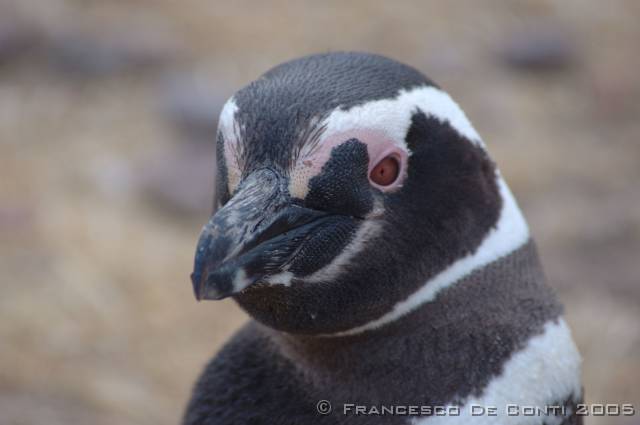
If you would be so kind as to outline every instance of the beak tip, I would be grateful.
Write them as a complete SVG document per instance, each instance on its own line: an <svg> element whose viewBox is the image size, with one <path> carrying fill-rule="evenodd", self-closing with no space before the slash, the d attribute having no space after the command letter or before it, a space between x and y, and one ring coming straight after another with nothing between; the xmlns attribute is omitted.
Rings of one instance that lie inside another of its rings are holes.
<svg viewBox="0 0 640 425"><path fill-rule="evenodd" d="M211 285L208 285L205 278L194 272L190 277L192 282L193 292L197 302L204 300L221 300L228 297L233 294L229 292L221 292Z"/></svg>
<svg viewBox="0 0 640 425"><path fill-rule="evenodd" d="M201 301L202 297L201 298L202 293L201 288L202 290L201 280L198 275L195 272L190 275L191 283L192 281L193 292L196 299L196 301Z"/></svg>

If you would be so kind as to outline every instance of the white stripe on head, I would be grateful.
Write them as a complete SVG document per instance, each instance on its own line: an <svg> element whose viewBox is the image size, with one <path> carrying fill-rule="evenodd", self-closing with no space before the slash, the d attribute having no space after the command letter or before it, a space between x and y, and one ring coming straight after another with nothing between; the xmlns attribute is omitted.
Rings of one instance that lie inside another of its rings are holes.
<svg viewBox="0 0 640 425"><path fill-rule="evenodd" d="M401 90L396 98L372 101L346 110L336 109L324 121L327 137L332 134L357 129L373 129L382 130L397 143L403 145L408 131L410 127L413 114L419 109L428 116L436 118L442 122L447 122L460 134L474 143L482 145L481 139L462 110L457 104L446 92L431 86L423 86L407 90Z"/></svg>
<svg viewBox="0 0 640 425"><path fill-rule="evenodd" d="M357 327L344 331L324 336L340 336L356 334L377 328L394 321L418 308L426 303L433 301L440 292L474 271L491 263L523 246L529 239L529 231L525 220L518 207L516 202L507 185L498 172L497 181L502 201L502 207L498 221L493 229L489 231L475 252L458 260L428 281L419 289L404 300L395 304L391 310L379 318Z"/></svg>
<svg viewBox="0 0 640 425"><path fill-rule="evenodd" d="M238 108L234 98L232 96L225 104L220 114L218 128L224 139L223 151L227 173L227 180L229 193L233 193L239 182L241 175L241 166L239 162L242 146L239 139L240 135L238 124L235 118Z"/></svg>
<svg viewBox="0 0 640 425"><path fill-rule="evenodd" d="M395 98L371 101L345 110L338 107L317 125L324 128L320 140L308 151L303 148L291 173L290 192L298 198L304 198L308 192L308 183L311 178L319 173L329 157L332 148L354 137L367 144L370 156L387 148L385 145L393 145L408 157L411 153L406 144L406 137L411 125L413 114L419 110L428 116L447 123L462 136L479 146L484 147L483 142L460 107L446 92L431 86L421 86L408 90L401 90Z"/></svg>
<svg viewBox="0 0 640 425"><path fill-rule="evenodd" d="M552 409L549 415L508 415L508 409L523 408L535 407L543 409L547 406L555 406L562 403L572 395L577 402L581 394L580 366L581 358L571 337L570 331L564 320L561 318L556 321L547 322L542 334L532 337L524 348L516 353L505 363L502 373L490 381L480 396L467 399L459 409L460 415L434 416L412 420L412 425L462 425L471 423L479 425L518 425L557 424L564 423L565 416L555 416ZM491 406L497 408L496 416L473 414L473 406L487 407ZM573 412L567 411L567 416Z"/></svg>

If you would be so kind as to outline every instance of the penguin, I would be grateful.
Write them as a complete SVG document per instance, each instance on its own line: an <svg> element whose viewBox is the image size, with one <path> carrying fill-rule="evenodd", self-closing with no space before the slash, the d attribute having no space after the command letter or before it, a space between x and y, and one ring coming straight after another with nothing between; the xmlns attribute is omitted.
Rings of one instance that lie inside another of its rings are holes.
<svg viewBox="0 0 640 425"><path fill-rule="evenodd" d="M231 297L252 317L209 362L195 385L182 422L187 425L238 424L580 424L579 407L583 397L580 373L581 360L563 316L563 309L546 280L528 226L510 190L472 124L448 94L416 69L380 55L354 52L336 52L303 57L278 65L234 94L221 109L217 139L216 209L199 237L191 279L197 300L216 300Z"/></svg>

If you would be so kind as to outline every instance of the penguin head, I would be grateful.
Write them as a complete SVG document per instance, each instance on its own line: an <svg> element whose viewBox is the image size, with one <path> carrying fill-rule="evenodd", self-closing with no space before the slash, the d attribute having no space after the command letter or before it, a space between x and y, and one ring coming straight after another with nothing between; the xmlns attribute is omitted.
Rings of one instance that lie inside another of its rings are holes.
<svg viewBox="0 0 640 425"><path fill-rule="evenodd" d="M221 113L217 141L217 162L216 211L204 227L197 248L192 282L197 299L219 299L232 296L251 316L266 325L289 333L310 334L336 333L362 325L384 315L432 278L461 258L473 254L496 225L502 207L498 173L481 140L458 105L448 95L415 69L381 56L361 53L332 53L303 57L277 66L229 98Z"/></svg>

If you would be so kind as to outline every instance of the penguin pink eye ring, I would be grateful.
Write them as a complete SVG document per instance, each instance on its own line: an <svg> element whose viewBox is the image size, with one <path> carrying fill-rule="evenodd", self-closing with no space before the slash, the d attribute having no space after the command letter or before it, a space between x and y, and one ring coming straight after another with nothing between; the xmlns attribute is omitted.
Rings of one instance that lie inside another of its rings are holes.
<svg viewBox="0 0 640 425"><path fill-rule="evenodd" d="M389 186L397 180L400 170L400 164L398 158L392 155L389 155L376 164L370 173L369 178L376 184L382 186Z"/></svg>

